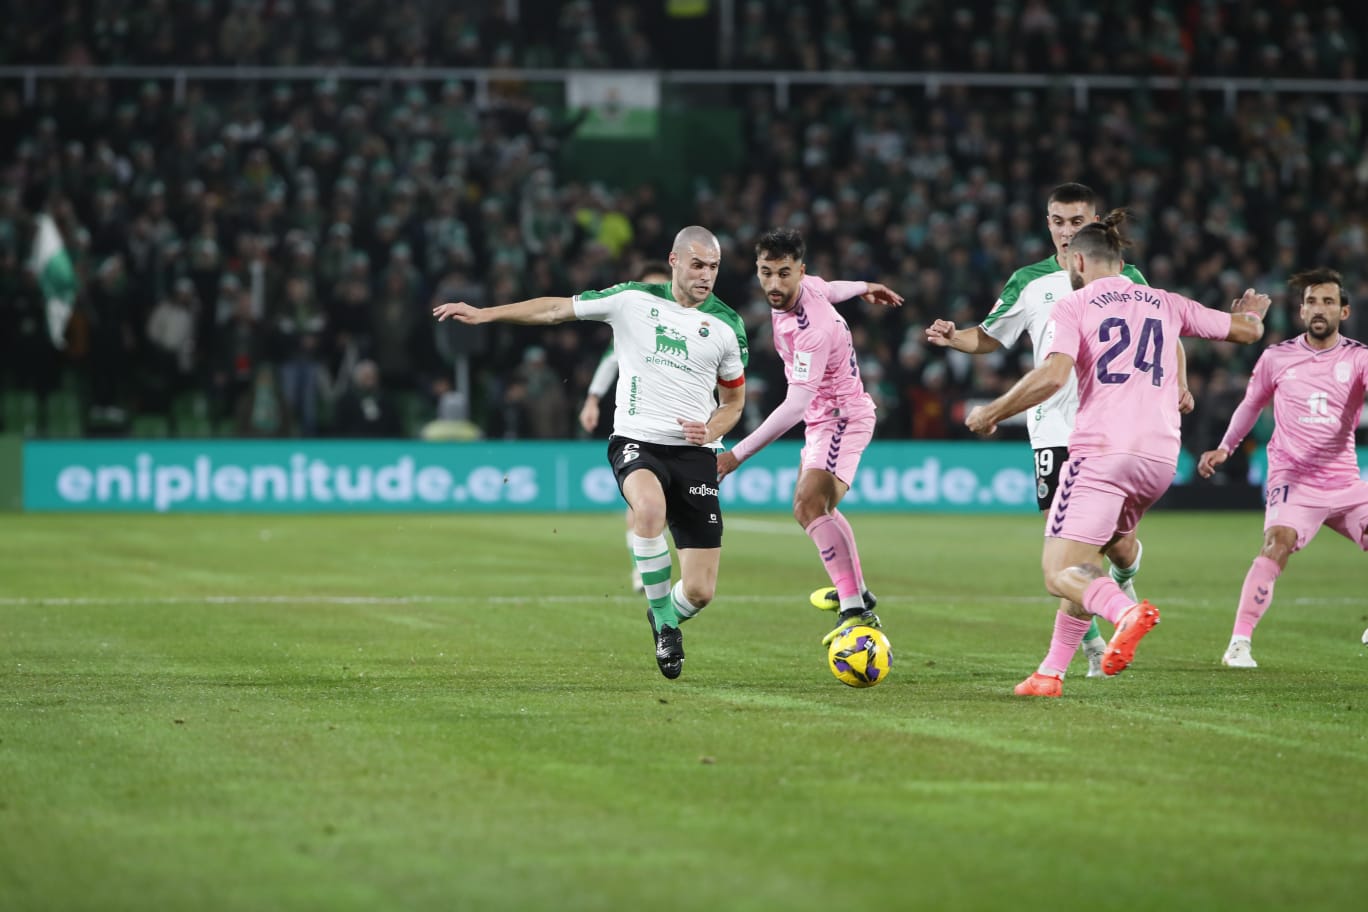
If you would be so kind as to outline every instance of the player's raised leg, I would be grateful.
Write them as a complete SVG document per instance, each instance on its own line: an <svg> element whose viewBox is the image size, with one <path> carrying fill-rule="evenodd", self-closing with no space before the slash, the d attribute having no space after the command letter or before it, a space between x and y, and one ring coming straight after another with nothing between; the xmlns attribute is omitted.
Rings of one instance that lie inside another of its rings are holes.
<svg viewBox="0 0 1368 912"><path fill-rule="evenodd" d="M1133 602L1140 601L1136 593L1133 580L1140 568L1143 546L1133 532L1119 538L1107 549L1106 554L1110 565L1109 574Z"/></svg>
<svg viewBox="0 0 1368 912"><path fill-rule="evenodd" d="M672 605L681 625L697 616L712 600L715 594L721 553L721 548L703 548L679 547L677 551L681 570L680 579L671 590Z"/></svg>

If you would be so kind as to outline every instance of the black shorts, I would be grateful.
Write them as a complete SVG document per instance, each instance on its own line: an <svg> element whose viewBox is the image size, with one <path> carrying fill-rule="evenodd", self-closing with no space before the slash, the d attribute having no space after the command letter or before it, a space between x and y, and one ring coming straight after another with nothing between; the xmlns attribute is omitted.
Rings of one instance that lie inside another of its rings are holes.
<svg viewBox="0 0 1368 912"><path fill-rule="evenodd" d="M717 548L721 546L723 525L719 496L715 453L711 448L689 445L674 446L642 442L619 436L609 438L608 456L620 490L628 475L639 469L648 469L657 477L664 492L666 504L666 517L676 548Z"/></svg>
<svg viewBox="0 0 1368 912"><path fill-rule="evenodd" d="M1038 508L1042 511L1049 511L1059 482L1062 467L1068 460L1068 447L1048 447L1034 450L1034 467Z"/></svg>

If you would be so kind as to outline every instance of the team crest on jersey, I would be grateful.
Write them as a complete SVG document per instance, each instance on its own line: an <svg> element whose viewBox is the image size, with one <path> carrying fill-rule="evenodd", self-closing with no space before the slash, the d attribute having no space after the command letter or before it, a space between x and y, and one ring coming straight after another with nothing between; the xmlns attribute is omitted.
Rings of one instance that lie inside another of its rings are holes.
<svg viewBox="0 0 1368 912"><path fill-rule="evenodd" d="M1351 372L1350 364L1344 362L1336 363L1334 374L1335 378L1338 382L1345 383L1349 381Z"/></svg>
<svg viewBox="0 0 1368 912"><path fill-rule="evenodd" d="M650 317L654 319L654 318L658 318L659 314L658 308L652 307L650 311Z"/></svg>
<svg viewBox="0 0 1368 912"><path fill-rule="evenodd" d="M698 335L703 338L707 338L709 336L710 332L708 321L703 321L698 330Z"/></svg>
<svg viewBox="0 0 1368 912"><path fill-rule="evenodd" d="M687 341L683 334L669 327L657 324L655 328L656 334L656 345L655 354L664 353L679 356L687 360L688 356Z"/></svg>

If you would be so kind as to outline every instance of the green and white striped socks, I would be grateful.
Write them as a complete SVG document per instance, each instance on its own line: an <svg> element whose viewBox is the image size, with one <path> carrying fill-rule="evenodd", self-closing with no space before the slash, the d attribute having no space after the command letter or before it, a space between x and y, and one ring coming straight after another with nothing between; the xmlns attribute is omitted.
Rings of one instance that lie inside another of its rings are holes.
<svg viewBox="0 0 1368 912"><path fill-rule="evenodd" d="M657 626L678 627L680 620L671 597L672 560L664 535L646 538L633 534L632 539L633 556L645 587L645 593Z"/></svg>

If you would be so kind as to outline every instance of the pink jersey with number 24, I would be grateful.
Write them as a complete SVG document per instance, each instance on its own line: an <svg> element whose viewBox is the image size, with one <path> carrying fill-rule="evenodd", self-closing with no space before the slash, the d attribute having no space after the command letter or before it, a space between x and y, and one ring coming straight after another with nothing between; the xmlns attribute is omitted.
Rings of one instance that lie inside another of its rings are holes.
<svg viewBox="0 0 1368 912"><path fill-rule="evenodd" d="M1161 289L1137 284L1122 275L1098 279L1055 303L1047 334L1046 351L1074 357L1081 402L1069 444L1070 457L1110 454L1129 454L1176 464L1180 448L1180 420L1176 346L1181 335L1224 340L1230 332L1231 314L1206 308L1198 302Z"/></svg>

